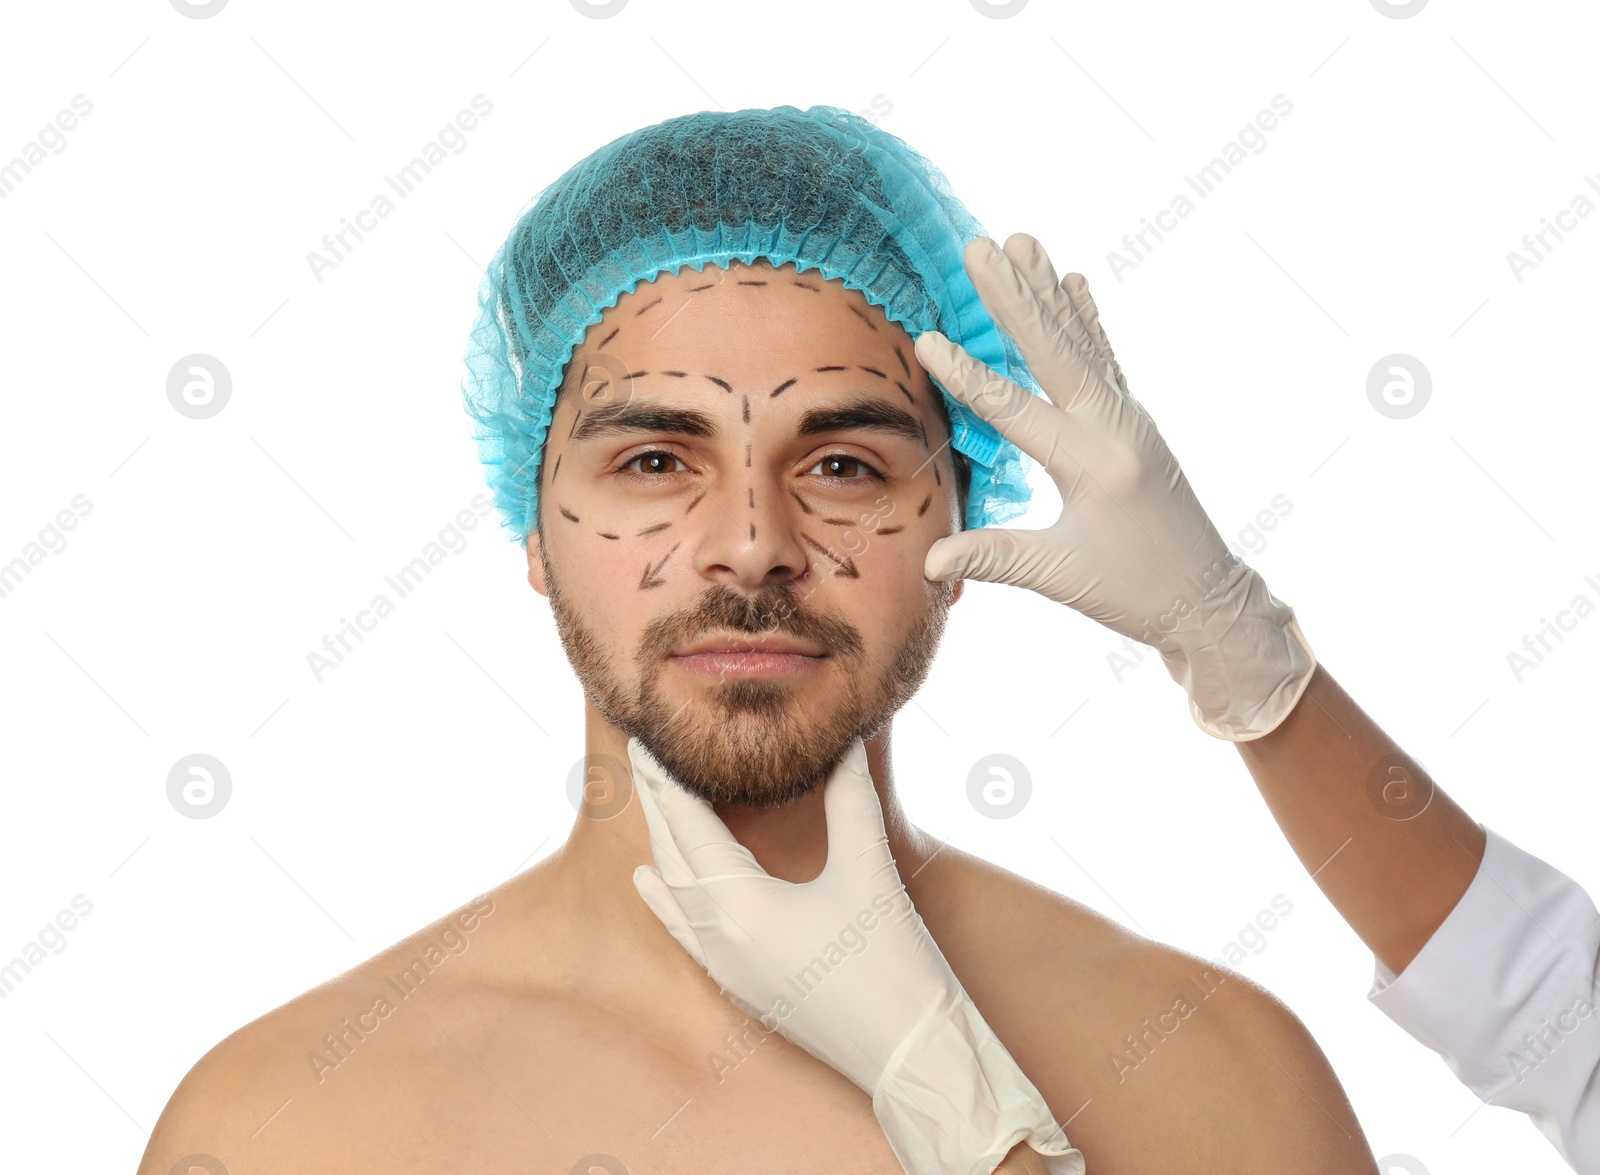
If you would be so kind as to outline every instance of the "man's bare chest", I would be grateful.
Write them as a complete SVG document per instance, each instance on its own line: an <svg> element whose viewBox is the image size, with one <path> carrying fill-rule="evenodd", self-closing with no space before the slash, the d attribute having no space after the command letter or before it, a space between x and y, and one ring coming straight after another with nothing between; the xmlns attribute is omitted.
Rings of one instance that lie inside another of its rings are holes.
<svg viewBox="0 0 1600 1175"><path fill-rule="evenodd" d="M493 1008L423 1007L393 1034L377 1033L291 1104L274 1125L292 1145L271 1164L278 1171L337 1169L350 1175L410 1175L447 1169L626 1175L714 1175L829 1171L830 1175L902 1175L864 1093L830 1068L721 1001L666 1008L657 1023L630 1021L583 1003L530 1000Z"/></svg>

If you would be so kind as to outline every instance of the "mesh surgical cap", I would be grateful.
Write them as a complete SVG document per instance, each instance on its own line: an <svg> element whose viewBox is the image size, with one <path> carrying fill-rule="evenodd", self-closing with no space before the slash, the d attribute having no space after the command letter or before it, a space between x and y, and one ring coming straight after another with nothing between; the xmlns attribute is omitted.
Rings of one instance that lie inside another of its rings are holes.
<svg viewBox="0 0 1600 1175"><path fill-rule="evenodd" d="M954 195L943 172L899 138L841 107L779 108L686 114L625 134L588 155L534 197L485 271L467 357L464 397L496 509L516 542L535 529L539 468L554 405L567 365L588 330L621 296L663 272L762 259L820 273L858 291L913 337L936 328L988 366L1036 395L1040 391L1014 342L995 325L962 267L967 242L987 233ZM1031 494L1025 478L1030 459L941 387L952 428L952 445L972 467L965 526L994 526L1022 512Z"/></svg>

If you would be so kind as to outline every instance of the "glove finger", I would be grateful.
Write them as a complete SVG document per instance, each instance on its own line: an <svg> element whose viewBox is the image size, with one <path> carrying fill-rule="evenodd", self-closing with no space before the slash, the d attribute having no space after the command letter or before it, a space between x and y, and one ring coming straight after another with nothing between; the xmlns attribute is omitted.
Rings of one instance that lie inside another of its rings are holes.
<svg viewBox="0 0 1600 1175"><path fill-rule="evenodd" d="M1054 475L1067 468L1059 434L1068 423L1062 412L1041 396L1035 395L1000 375L938 331L925 331L914 340L914 353L924 368L957 402L965 405Z"/></svg>
<svg viewBox="0 0 1600 1175"><path fill-rule="evenodd" d="M993 528L962 531L941 539L930 547L925 558L924 577L933 581L967 579L1037 589L1052 568L1043 563L1048 553L1038 537L1049 532Z"/></svg>
<svg viewBox="0 0 1600 1175"><path fill-rule="evenodd" d="M738 877L769 877L750 852L740 844L706 801L682 788L637 740L629 738L629 753L636 779L643 781L638 790L646 794L647 823L653 806L666 843L673 847L679 864L688 877L668 877L675 886L685 880L700 882ZM652 827L652 843L659 838Z"/></svg>
<svg viewBox="0 0 1600 1175"><path fill-rule="evenodd" d="M1101 321L1097 305L1089 293L1086 279L1082 274L1068 273L1062 280L1061 284L1099 354L1109 366L1112 378L1123 394L1128 392L1127 382L1116 359Z"/></svg>
<svg viewBox="0 0 1600 1175"><path fill-rule="evenodd" d="M965 269L996 323L1013 339L1036 380L1054 404L1070 411L1107 411L1114 406L1115 390L1104 381L1099 368L1080 352L1049 308L1039 299L1004 251L989 238L979 237L968 244L964 254Z"/></svg>
<svg viewBox="0 0 1600 1175"><path fill-rule="evenodd" d="M660 922L702 969L709 970L705 954L697 936L690 926L687 915L678 902L673 889L666 883L658 869L648 865L639 865L633 873L633 882L638 893Z"/></svg>
<svg viewBox="0 0 1600 1175"><path fill-rule="evenodd" d="M848 868L864 857L877 852L888 856L887 839L881 803L872 781L865 745L861 737L854 737L842 760L825 783L823 797L828 847L827 859L824 872Z"/></svg>
<svg viewBox="0 0 1600 1175"><path fill-rule="evenodd" d="M1077 306L1057 278L1055 270L1042 244L1031 235L1018 232L1008 238L1004 247L1004 252L1035 294L1067 335L1075 349L1096 366L1102 378L1111 383L1116 382L1116 371L1087 329Z"/></svg>

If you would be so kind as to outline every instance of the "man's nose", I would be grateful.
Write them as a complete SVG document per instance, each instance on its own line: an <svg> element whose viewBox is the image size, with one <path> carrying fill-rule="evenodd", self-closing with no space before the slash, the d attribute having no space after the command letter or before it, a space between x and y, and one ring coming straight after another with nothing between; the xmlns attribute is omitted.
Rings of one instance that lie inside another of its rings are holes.
<svg viewBox="0 0 1600 1175"><path fill-rule="evenodd" d="M705 579L755 591L777 582L789 582L804 576L810 567L810 553L800 533L806 521L815 521L781 477L745 469L722 486L708 491L698 508L706 513L700 518L700 535L694 557L696 571Z"/></svg>

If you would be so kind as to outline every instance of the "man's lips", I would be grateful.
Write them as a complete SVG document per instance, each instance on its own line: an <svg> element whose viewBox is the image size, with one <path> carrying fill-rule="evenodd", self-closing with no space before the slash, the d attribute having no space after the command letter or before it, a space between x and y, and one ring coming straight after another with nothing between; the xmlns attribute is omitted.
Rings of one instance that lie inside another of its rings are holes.
<svg viewBox="0 0 1600 1175"><path fill-rule="evenodd" d="M673 656L680 657L711 653L745 654L758 653L792 654L810 657L822 657L827 655L825 650L816 646L784 637L748 634L737 636L721 636L709 637L675 652Z"/></svg>
<svg viewBox="0 0 1600 1175"><path fill-rule="evenodd" d="M720 678L780 676L808 672L818 667L827 656L826 651L804 643L781 637L762 638L750 636L731 637L719 636L702 640L672 655L669 660L686 671Z"/></svg>

